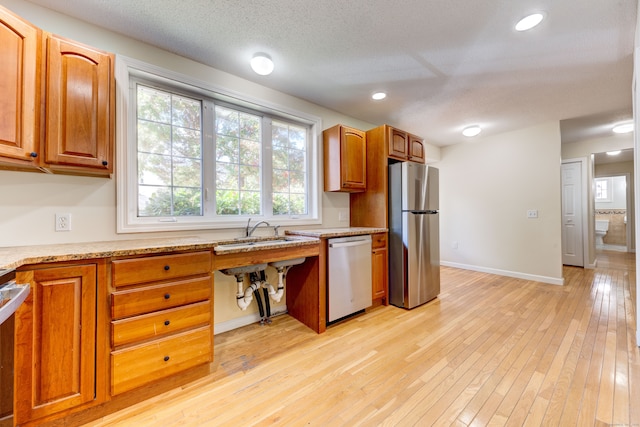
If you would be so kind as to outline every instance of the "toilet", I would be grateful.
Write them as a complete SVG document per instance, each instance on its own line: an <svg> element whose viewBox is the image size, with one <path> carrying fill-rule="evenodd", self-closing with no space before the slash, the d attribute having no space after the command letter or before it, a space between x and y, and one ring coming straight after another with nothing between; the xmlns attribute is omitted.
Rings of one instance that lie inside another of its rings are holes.
<svg viewBox="0 0 640 427"><path fill-rule="evenodd" d="M604 219L606 220L595 220L595 242L596 246L602 246L604 245L603 238L607 233L609 225L609 220Z"/></svg>

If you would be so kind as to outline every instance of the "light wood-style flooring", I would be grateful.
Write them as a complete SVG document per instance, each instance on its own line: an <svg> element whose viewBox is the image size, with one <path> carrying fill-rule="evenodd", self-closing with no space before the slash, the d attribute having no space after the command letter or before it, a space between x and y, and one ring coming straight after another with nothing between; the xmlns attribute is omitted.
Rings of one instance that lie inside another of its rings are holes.
<svg viewBox="0 0 640 427"><path fill-rule="evenodd" d="M635 337L635 255L617 252L602 252L595 271L565 266L565 286L557 286L450 268L442 267L442 292L437 300L410 311L391 306L377 308L330 328L320 336L285 314L276 318L271 326L253 325L215 336L215 361L207 377L91 423L95 426L318 426L564 426L640 426L640 357Z"/></svg>

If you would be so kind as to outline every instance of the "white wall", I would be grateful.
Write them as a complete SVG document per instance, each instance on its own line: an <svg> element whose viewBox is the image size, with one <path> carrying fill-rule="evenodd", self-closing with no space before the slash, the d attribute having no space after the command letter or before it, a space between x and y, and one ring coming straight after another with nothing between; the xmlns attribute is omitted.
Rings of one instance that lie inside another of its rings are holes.
<svg viewBox="0 0 640 427"><path fill-rule="evenodd" d="M626 209L627 204L626 195L626 177L622 176L611 176L613 177L601 178L596 178L596 182L599 179L608 179L612 187L608 190L612 192L610 201L602 201L594 203L597 210L618 209Z"/></svg>
<svg viewBox="0 0 640 427"><path fill-rule="evenodd" d="M441 161L434 165L440 169L441 245L441 258L443 264L558 284L562 284L561 243L561 192L560 169L561 157L560 128L557 122L495 136L471 140L467 143L446 147L441 150ZM527 210L538 210L538 219L527 219Z"/></svg>

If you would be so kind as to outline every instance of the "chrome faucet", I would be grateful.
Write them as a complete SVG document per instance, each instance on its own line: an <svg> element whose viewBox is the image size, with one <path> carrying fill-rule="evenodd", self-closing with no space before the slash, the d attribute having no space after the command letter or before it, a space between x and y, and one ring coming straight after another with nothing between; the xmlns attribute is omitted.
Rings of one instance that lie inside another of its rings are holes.
<svg viewBox="0 0 640 427"><path fill-rule="evenodd" d="M271 226L270 225L269 223L265 221L261 221L257 223L252 227L250 227L250 224L251 218L249 218L245 232L245 237L251 237L252 234L259 225L264 224L267 226Z"/></svg>

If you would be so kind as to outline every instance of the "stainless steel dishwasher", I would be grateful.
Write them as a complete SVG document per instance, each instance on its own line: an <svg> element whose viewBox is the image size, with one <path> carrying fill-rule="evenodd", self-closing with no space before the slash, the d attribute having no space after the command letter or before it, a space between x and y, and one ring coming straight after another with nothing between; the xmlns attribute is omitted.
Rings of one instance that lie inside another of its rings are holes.
<svg viewBox="0 0 640 427"><path fill-rule="evenodd" d="M371 306L372 302L372 277L371 254L371 235L361 235L329 239L328 244L328 322L332 322Z"/></svg>

